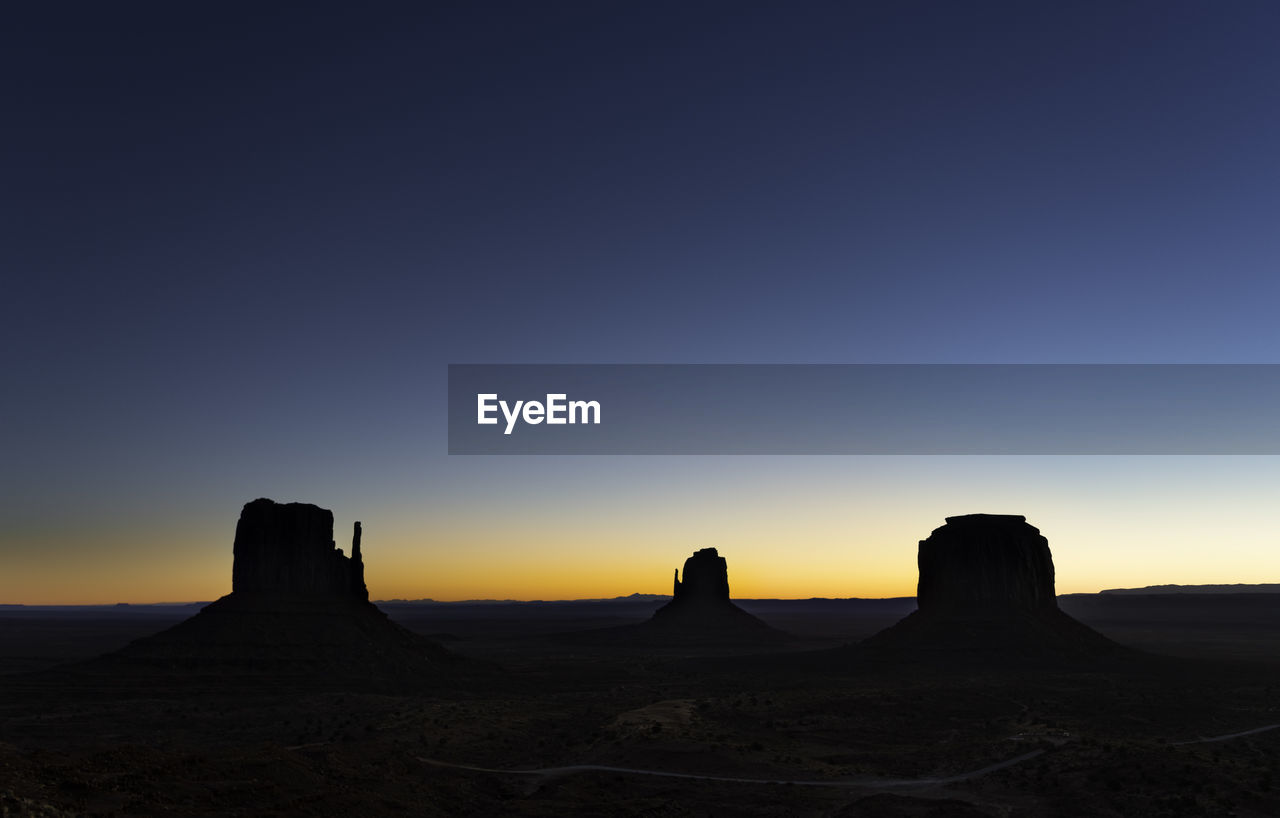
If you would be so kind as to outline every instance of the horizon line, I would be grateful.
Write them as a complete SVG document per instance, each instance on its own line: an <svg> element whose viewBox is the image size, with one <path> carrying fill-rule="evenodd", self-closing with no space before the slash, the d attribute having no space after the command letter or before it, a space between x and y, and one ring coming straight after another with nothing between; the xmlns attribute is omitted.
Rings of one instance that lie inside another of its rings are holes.
<svg viewBox="0 0 1280 818"><path fill-rule="evenodd" d="M659 601L672 599L672 595L634 592L632 594L610 597L588 597L555 599L473 598L446 600L425 597L409 599L400 597L370 600L371 604L427 604L446 605L509 604L540 604L635 601ZM114 602L18 603L0 602L0 608L101 608L132 607L173 607L210 604L217 599L204 600L145 602ZM1086 595L1168 588L1200 588L1273 587L1280 593L1280 582L1237 582L1233 583L1162 583L1143 586L1106 588L1095 591L1076 591L1056 593L1054 597ZM811 596L807 597L731 597L736 601L843 601L854 600L877 601L915 599L916 594L879 597L862 597L858 596L836 597Z"/></svg>

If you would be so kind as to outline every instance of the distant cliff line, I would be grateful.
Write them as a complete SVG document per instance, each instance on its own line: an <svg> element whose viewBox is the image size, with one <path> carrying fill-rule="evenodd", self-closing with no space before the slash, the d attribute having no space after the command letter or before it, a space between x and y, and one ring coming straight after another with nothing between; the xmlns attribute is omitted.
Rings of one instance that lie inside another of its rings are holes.
<svg viewBox="0 0 1280 818"><path fill-rule="evenodd" d="M1244 584L1245 583L1229 584L1180 585L1173 584L1148 586L1140 588L1122 589L1108 589L1100 591L1099 594L1128 595L1187 594L1280 594L1280 583Z"/></svg>

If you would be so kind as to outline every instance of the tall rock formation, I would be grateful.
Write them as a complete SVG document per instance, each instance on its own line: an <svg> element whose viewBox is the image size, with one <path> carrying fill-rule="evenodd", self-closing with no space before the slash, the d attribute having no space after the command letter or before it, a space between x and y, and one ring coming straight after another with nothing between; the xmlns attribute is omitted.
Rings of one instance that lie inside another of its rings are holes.
<svg viewBox="0 0 1280 818"><path fill-rule="evenodd" d="M368 600L361 547L362 525L356 521L350 558L333 544L333 513L314 505L257 499L244 506L237 524L233 547L232 592L200 610L197 615L169 629L85 665L86 672L137 673L153 678L162 673L165 683L242 684L271 687L336 688L351 690L400 690L438 683L442 678L469 675L480 669L427 639L396 624Z"/></svg>
<svg viewBox="0 0 1280 818"><path fill-rule="evenodd" d="M1055 593L1053 561L1046 538L1020 515L973 514L946 518L946 524L919 543L917 610L895 625L861 643L870 650L905 650L953 658L968 654L990 661L993 657L1013 661L1030 656L1094 654L1118 650L1117 645L1059 610Z"/></svg>
<svg viewBox="0 0 1280 818"><path fill-rule="evenodd" d="M741 638L776 638L786 636L731 602L728 580L727 560L719 555L716 548L703 548L687 558L683 567L683 582L679 570L675 575L672 600L656 611L648 626L672 634L667 638L717 640Z"/></svg>
<svg viewBox="0 0 1280 818"><path fill-rule="evenodd" d="M673 591L673 603L704 602L715 604L726 602L730 600L727 570L727 561L719 555L716 548L705 548L696 552L685 561L683 569L684 581L680 581L680 570L676 570Z"/></svg>
<svg viewBox="0 0 1280 818"><path fill-rule="evenodd" d="M675 571L672 599L654 612L651 618L640 623L559 634L556 639L572 643L624 647L695 649L739 648L790 640L792 635L776 629L734 604L730 598L727 563L715 548L703 548L684 561L682 581L680 568Z"/></svg>
<svg viewBox="0 0 1280 818"><path fill-rule="evenodd" d="M360 521L355 521L354 526L351 565L349 573L349 592L352 597L364 601L368 601L368 593L364 578L364 565L361 550L362 527Z"/></svg>
<svg viewBox="0 0 1280 818"><path fill-rule="evenodd" d="M946 518L946 525L935 529L928 539L920 542L918 556L919 574L917 604L922 613L941 616L975 616L1026 615L1057 607L1053 564L1047 539L1021 515L973 514Z"/></svg>
<svg viewBox="0 0 1280 818"><path fill-rule="evenodd" d="M333 537L333 515L331 511L303 503L278 504L268 499L260 498L244 505L237 525L233 549L233 593L250 594L292 594L346 596L367 600L360 549L360 522L355 523L352 556L348 557L336 546Z"/></svg>

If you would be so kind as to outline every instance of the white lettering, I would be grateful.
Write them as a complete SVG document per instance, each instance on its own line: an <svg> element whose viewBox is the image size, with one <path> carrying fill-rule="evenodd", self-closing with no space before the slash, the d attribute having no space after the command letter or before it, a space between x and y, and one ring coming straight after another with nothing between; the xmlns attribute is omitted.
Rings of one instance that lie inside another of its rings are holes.
<svg viewBox="0 0 1280 818"><path fill-rule="evenodd" d="M488 417L491 412L496 411L497 407L490 404L489 401L497 398L496 393L485 393L483 394L477 394L477 424L482 425L492 425L498 422L496 417Z"/></svg>
<svg viewBox="0 0 1280 818"><path fill-rule="evenodd" d="M478 393L477 398L477 425L495 425L499 423L496 414L499 410L505 420L504 435L511 435L519 421L532 425L537 425L545 422L549 425L582 424L601 424L601 405L599 401L569 400L565 393L547 393L545 403L537 400L509 402L498 398L497 393Z"/></svg>
<svg viewBox="0 0 1280 818"><path fill-rule="evenodd" d="M518 418L523 401L516 401L515 405L513 409L509 409L506 401L498 401L502 411L507 420L507 425L504 434L510 435Z"/></svg>
<svg viewBox="0 0 1280 818"><path fill-rule="evenodd" d="M599 401L573 401L569 402L568 421L570 424L583 423L600 424L600 419L601 407ZM587 410L594 410L594 419L588 419L590 416ZM576 419L580 411L583 419L580 421Z"/></svg>
<svg viewBox="0 0 1280 818"><path fill-rule="evenodd" d="M566 395L562 393L548 393L546 405L546 421L548 425L562 425L566 423L566 419L563 415L565 408Z"/></svg>

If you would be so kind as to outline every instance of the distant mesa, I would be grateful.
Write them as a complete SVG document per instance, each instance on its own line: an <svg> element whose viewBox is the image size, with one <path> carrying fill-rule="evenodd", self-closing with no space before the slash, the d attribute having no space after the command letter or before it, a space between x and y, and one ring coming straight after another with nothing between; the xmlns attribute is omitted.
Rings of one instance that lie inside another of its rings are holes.
<svg viewBox="0 0 1280 818"><path fill-rule="evenodd" d="M159 634L135 641L123 649L82 666L87 670L162 672L175 676L232 678L356 689L402 688L437 679L443 670L465 664L463 660L433 642L394 623L368 599L361 548L362 526L356 521L350 557L333 543L333 512L313 505L258 499L244 505L235 532L231 593L204 607L196 615Z"/></svg>
<svg viewBox="0 0 1280 818"><path fill-rule="evenodd" d="M564 635L575 641L594 641L605 640L626 645L725 647L791 640L791 635L778 630L734 604L730 599L727 562L713 546L697 551L684 561L682 581L679 568L675 572L672 600L659 608L647 622Z"/></svg>
<svg viewBox="0 0 1280 818"><path fill-rule="evenodd" d="M969 652L985 655L1004 652L1009 659L1024 655L1092 654L1120 650L1118 645L1059 610L1055 592L1054 567L1047 539L1021 515L973 514L946 518L946 524L919 543L917 610L893 626L861 643L870 650L902 650L950 654Z"/></svg>
<svg viewBox="0 0 1280 818"><path fill-rule="evenodd" d="M679 570L675 574L672 600L656 611L651 621L653 627L696 632L717 631L768 631L773 629L763 621L741 609L730 600L727 560L713 547L698 550L683 563L683 582Z"/></svg>
<svg viewBox="0 0 1280 818"><path fill-rule="evenodd" d="M1106 589L1098 592L1102 595L1225 595L1256 594L1280 594L1280 583L1257 583L1251 584L1238 583L1234 584L1210 584L1188 585L1166 584L1138 588Z"/></svg>

